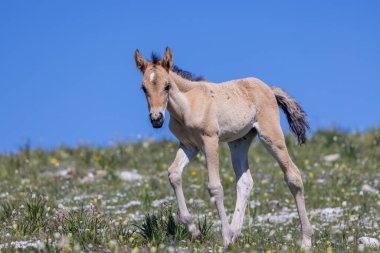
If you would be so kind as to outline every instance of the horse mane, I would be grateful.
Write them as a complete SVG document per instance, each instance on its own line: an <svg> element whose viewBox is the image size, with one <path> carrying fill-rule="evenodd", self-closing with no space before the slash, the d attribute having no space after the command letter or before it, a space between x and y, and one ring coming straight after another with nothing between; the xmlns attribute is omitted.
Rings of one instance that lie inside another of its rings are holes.
<svg viewBox="0 0 380 253"><path fill-rule="evenodd" d="M153 52L151 54L151 62L154 64L158 64L161 60L161 58L157 53Z"/></svg>
<svg viewBox="0 0 380 253"><path fill-rule="evenodd" d="M190 81L204 81L206 80L202 77L204 76L198 76L188 71L184 70L180 68L176 65L173 65L171 69L171 70L179 75L185 79L186 79ZM152 51L151 58L151 63L155 64L159 64L160 60L161 62L161 57L157 54L153 52Z"/></svg>

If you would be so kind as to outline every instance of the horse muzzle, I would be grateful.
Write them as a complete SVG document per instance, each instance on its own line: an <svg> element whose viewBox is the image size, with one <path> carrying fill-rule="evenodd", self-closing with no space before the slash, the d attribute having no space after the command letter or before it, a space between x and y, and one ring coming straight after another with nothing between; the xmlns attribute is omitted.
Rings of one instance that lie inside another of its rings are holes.
<svg viewBox="0 0 380 253"><path fill-rule="evenodd" d="M151 123L154 128L161 128L164 122L164 115L160 112L153 112L155 113L151 113L150 116Z"/></svg>

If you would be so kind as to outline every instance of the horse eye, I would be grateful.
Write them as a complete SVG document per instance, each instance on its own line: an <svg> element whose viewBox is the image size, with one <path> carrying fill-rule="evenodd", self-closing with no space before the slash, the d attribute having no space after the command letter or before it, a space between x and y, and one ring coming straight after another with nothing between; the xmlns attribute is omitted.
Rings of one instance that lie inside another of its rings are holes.
<svg viewBox="0 0 380 253"><path fill-rule="evenodd" d="M166 84L164 89L167 93L169 91L171 87L170 84Z"/></svg>

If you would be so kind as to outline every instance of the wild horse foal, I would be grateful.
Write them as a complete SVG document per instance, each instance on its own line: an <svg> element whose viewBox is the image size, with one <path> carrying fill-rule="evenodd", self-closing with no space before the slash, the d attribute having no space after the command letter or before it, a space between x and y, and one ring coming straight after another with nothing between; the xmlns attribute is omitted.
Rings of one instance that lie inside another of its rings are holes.
<svg viewBox="0 0 380 253"><path fill-rule="evenodd" d="M184 71L173 65L173 59L171 49L167 48L163 58L152 55L152 59L149 63L136 49L135 59L137 67L143 73L142 88L146 96L150 113L150 120L154 128L159 128L163 125L166 107L170 114L170 129L180 142L180 146L174 161L168 170L169 178L178 202L180 218L194 236L198 236L199 232L194 223L186 205L185 199L182 187L182 172L184 168L196 155L199 151L205 154L208 172L208 189L211 196L215 201L218 213L222 223L221 228L225 246L234 242L241 232L243 224L244 215L253 182L249 169L247 154L251 143L257 133L261 141L275 158L283 171L285 180L294 196L301 224L302 242L306 248L310 248L313 231L306 214L303 183L298 169L289 156L280 124L278 105L282 108L286 115L291 129L297 137L300 144L305 142L308 125L305 112L296 101L281 89L268 86L260 80L253 78L247 78L225 82L217 85L194 76L188 72ZM231 151L233 167L236 175L236 188L237 196L236 205L231 224L228 220L223 202L223 192L219 172L218 146L220 141L227 142Z"/></svg>

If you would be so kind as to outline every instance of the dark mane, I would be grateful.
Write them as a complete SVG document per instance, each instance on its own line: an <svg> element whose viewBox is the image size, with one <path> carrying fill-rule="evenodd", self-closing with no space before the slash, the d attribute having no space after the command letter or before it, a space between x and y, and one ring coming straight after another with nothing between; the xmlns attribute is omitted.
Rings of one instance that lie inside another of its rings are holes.
<svg viewBox="0 0 380 253"><path fill-rule="evenodd" d="M204 81L205 79L201 76L194 75L193 73L184 70L175 65L173 65L171 70L179 75L184 78L191 81ZM152 51L151 58L151 63L155 64L159 64L161 60L160 56L157 54L153 52Z"/></svg>
<svg viewBox="0 0 380 253"><path fill-rule="evenodd" d="M157 53L153 52L151 54L151 62L154 64L158 64L161 60L161 58Z"/></svg>
<svg viewBox="0 0 380 253"><path fill-rule="evenodd" d="M177 66L173 64L172 71L176 73L182 77L188 80L193 81L204 81L205 79L201 76L197 76L192 73L188 71L183 70Z"/></svg>

